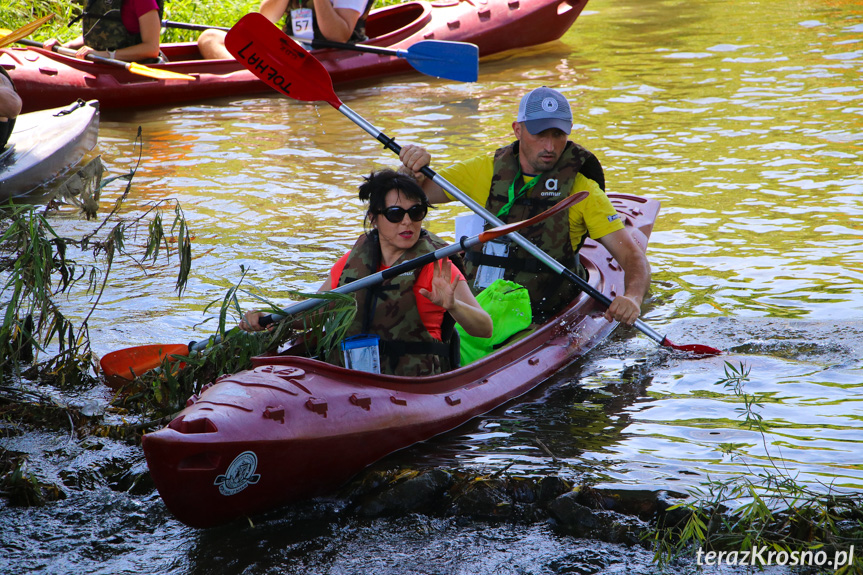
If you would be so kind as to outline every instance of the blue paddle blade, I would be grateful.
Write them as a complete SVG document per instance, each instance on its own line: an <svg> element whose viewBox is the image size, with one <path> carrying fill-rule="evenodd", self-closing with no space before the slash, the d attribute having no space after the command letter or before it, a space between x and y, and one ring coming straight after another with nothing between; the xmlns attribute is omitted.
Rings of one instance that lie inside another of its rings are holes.
<svg viewBox="0 0 863 575"><path fill-rule="evenodd" d="M440 78L464 82L476 82L478 78L478 62L479 54L477 46L471 43L433 40L424 40L414 44L406 50L399 50L399 56L403 57L418 71L424 74Z"/></svg>

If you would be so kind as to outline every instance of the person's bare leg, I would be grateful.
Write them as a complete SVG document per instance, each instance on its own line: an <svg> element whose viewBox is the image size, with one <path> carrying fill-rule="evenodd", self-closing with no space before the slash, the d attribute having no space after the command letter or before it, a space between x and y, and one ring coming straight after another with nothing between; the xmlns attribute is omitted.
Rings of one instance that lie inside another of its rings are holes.
<svg viewBox="0 0 863 575"><path fill-rule="evenodd" d="M226 50L225 43L226 32L220 30L210 29L203 32L199 37L197 41L199 50L203 58L208 59L230 59L234 57Z"/></svg>

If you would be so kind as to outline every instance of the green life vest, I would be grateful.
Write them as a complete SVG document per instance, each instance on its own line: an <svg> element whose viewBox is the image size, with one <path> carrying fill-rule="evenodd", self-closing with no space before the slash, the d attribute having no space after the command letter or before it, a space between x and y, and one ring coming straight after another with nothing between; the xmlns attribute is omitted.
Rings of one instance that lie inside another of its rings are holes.
<svg viewBox="0 0 863 575"><path fill-rule="evenodd" d="M312 10L313 38L319 40L326 40L319 28L316 14L314 13L313 0L290 0L286 12L286 18L283 30L287 35L293 35L293 27L291 15L291 10L302 8L307 8ZM368 39L365 29L366 19L375 0L368 0L365 9L358 19L351 36L348 40L349 43L355 43L364 41Z"/></svg>
<svg viewBox="0 0 863 575"><path fill-rule="evenodd" d="M97 50L108 50L113 51L130 46L140 44L142 39L139 33L134 34L128 31L121 19L121 8L124 0L89 0L83 13L71 21L70 26L80 18L82 22L83 35L85 44ZM164 0L157 0L160 21L164 10Z"/></svg>
<svg viewBox="0 0 863 575"><path fill-rule="evenodd" d="M548 171L538 175L530 189L519 196L518 192L523 184L518 153L518 141L499 149L495 153L492 182L485 208L507 223L528 219L546 210L571 193L576 176L580 173L595 181L604 189L605 181L600 163L592 153L575 143L569 141L555 166ZM496 256L484 254L481 246L476 246L466 255L466 269L471 286L480 265L503 268L505 272L503 278L526 287L530 295L531 305L535 321L542 321L560 310L574 299L578 291L574 284L563 279L533 256L514 243L510 243L507 256ZM571 242L568 212L563 212L545 220L541 225L533 226L522 231L521 235L563 265L585 277L585 272L578 261ZM516 190L515 199L509 197L512 188ZM578 249L583 242L586 236L579 241Z"/></svg>
<svg viewBox="0 0 863 575"><path fill-rule="evenodd" d="M373 334L380 337L381 372L386 374L415 377L436 374L450 370L450 340L452 336L454 321L447 312L441 327L443 341L438 341L431 336L422 322L413 289L421 268L411 273L407 273L355 293L358 313L346 333L346 337L362 334ZM351 251L339 280L340 286L378 272L381 256L377 230L359 237ZM431 252L447 245L444 241L423 229L418 242L398 259L395 265ZM330 354L329 361L337 365L344 366L344 360L339 350Z"/></svg>

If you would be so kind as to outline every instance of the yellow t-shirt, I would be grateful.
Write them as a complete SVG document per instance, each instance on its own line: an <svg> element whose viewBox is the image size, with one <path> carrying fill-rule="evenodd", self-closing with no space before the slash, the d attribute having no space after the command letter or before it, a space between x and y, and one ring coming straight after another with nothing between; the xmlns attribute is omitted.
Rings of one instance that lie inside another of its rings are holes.
<svg viewBox="0 0 863 575"><path fill-rule="evenodd" d="M596 182L579 173L574 180L573 187L569 194L581 191L589 191L589 196L569 209L570 236L573 249L577 249L586 234L595 240L624 227L623 223L608 197ZM439 171L440 175L475 201L484 206L488 198L493 175L494 159L492 155L482 155L458 162ZM524 176L525 184L533 178Z"/></svg>

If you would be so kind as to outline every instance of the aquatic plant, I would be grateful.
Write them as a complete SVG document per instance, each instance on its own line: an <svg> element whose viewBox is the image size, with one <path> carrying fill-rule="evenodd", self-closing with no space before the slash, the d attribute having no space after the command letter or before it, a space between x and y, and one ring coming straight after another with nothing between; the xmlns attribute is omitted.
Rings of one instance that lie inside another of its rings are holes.
<svg viewBox="0 0 863 575"><path fill-rule="evenodd" d="M859 549L863 539L863 502L859 495L838 493L829 485L810 486L799 483L796 476L777 458L770 453L767 435L769 431L757 409L761 407L758 394L747 393L745 385L749 379L750 369L742 362L737 366L725 361L725 377L716 382L734 393L742 405L737 409L745 427L759 431L768 466L763 469L750 466L739 445L722 443L718 449L745 465L747 472L727 478L707 481L689 491L690 501L670 507L650 535L654 545L654 560L662 566L685 554L718 551L743 553L766 548L791 558L817 551L828 552L832 558L837 551L846 551L854 544ZM851 552L851 562L838 567L837 573L863 573L863 558Z"/></svg>
<svg viewBox="0 0 863 575"><path fill-rule="evenodd" d="M171 199L148 204L136 217L120 216L120 210L130 193L132 181L141 161L139 150L138 162L129 172L102 180L91 197L82 206L88 217L95 216L92 206L106 185L116 180L126 180L126 185L110 212L81 238L62 237L56 232L49 221L49 214L57 204L54 200L40 213L38 206L9 204L0 214L0 285L0 301L4 310L0 327L0 376L5 380L23 377L62 386L94 383L95 360L91 350L88 323L106 288L116 258L122 256L136 265L176 257L179 267L175 287L180 294L185 287L191 267L191 237L181 207ZM90 296L90 309L79 312L80 318L71 318L65 313L59 300L79 287ZM143 257L125 243L127 238L139 234L145 227L147 231ZM169 228L163 221L164 213L171 208L174 214ZM139 127L137 140L140 151L141 132ZM90 262L82 260L89 252ZM175 239L173 246L168 237Z"/></svg>
<svg viewBox="0 0 863 575"><path fill-rule="evenodd" d="M310 357L324 358L342 340L356 313L356 300L350 295L334 293L305 294L298 292L290 292L295 297L321 299L321 308L288 317L274 324L271 330L253 333L244 332L237 327L227 329L229 324L236 325L244 314L236 293L242 291L262 303L263 312L281 314L280 307L259 294L240 288L247 270L241 266L241 279L219 300L215 300L206 306L204 313L219 304L217 332L200 351L192 351L187 355L169 355L164 358L159 368L139 375L120 390L120 396L114 404L133 408L155 419L129 429L136 432L164 425L164 419L183 406L188 398L221 375L235 373L252 367L251 358L267 353L272 353L288 343L292 353Z"/></svg>

